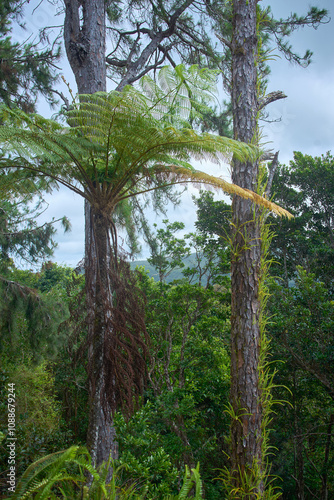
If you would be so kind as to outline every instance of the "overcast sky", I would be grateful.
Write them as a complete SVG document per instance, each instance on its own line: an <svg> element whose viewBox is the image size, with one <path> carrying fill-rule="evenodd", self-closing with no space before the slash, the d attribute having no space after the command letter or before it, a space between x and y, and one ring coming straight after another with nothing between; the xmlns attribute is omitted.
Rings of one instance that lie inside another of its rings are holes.
<svg viewBox="0 0 334 500"><path fill-rule="evenodd" d="M330 150L334 151L333 137L334 129L334 19L327 24L322 25L316 30L309 28L302 28L291 37L291 42L295 51L303 55L306 49L313 51L312 64L305 69L290 64L275 50L277 57L270 64L272 73L269 77L268 92L282 90L288 98L271 104L267 108L271 119L279 120L264 126L264 141L268 142L267 147L279 152L279 160L287 165L293 157L293 152L297 151L314 156L319 156ZM71 219L72 231L64 235L60 228L57 237L58 245L53 260L59 263L74 266L82 259L84 238L83 201L64 188L48 197L49 208L43 216L43 221L66 215ZM270 5L276 18L285 17L294 12L300 14L305 13L310 4L327 9L334 18L334 9L333 0L314 0L310 2L303 0L262 0L262 5ZM191 199L191 193L196 192L192 189L183 195L181 207L169 209L168 218L173 221L178 219L186 224L186 232L193 231L193 224L196 219L195 207ZM32 31L47 25L60 24L60 18L55 16L57 9L45 1L33 15L26 17L27 29ZM62 64L65 77L76 92L73 76L65 60ZM223 167L220 171L216 169L214 173L228 178L227 168ZM17 40L22 42L25 35L16 33ZM40 111L43 114L52 114L43 106ZM153 221L159 221L152 212L149 217ZM147 251L143 251L141 258L147 258ZM202 165L203 170L210 167Z"/></svg>

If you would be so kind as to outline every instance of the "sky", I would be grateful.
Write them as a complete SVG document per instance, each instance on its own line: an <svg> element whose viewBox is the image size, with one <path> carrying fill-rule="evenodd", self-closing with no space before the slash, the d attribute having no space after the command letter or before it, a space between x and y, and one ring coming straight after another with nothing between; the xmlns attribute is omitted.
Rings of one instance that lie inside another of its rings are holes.
<svg viewBox="0 0 334 500"><path fill-rule="evenodd" d="M334 4L333 0L313 0L313 3L303 0L279 0L271 1L265 0L261 4L270 5L275 18L288 16L292 11L301 14L311 5L327 9L332 19L328 24L321 25L317 30L310 28L302 28L291 36L291 43L296 52L303 54L307 48L313 52L312 63L308 68L298 67L281 58L271 62L271 74L269 78L268 91L281 90L287 95L287 99L281 100L271 104L267 107L272 119L281 118L281 121L266 126L265 131L268 141L272 141L273 148L280 151L280 161L287 164L293 159L293 152L297 151L314 156L319 156L334 148Z"/></svg>
<svg viewBox="0 0 334 500"><path fill-rule="evenodd" d="M290 37L291 44L296 52L303 54L307 48L313 52L312 63L308 68L301 68L286 61L276 48L273 53L274 60L270 61L271 73L269 77L267 92L282 90L288 98L270 104L266 109L272 122L263 124L263 142L267 143L266 148L279 152L279 161L287 165L293 158L293 152L298 151L313 156L320 156L328 151L334 150L334 0L314 0L310 2L303 0L262 0L262 6L270 5L275 18L286 17L292 12L304 14L311 4L321 8L326 8L332 18L328 24L321 25L317 30L305 27L300 29ZM42 217L41 222L66 215L70 218L72 229L70 233L64 234L60 227L56 237L59 246L55 251L53 260L59 264L74 266L83 258L84 236L83 201L64 187L46 198L49 207ZM56 7L44 1L37 10L26 15L25 20L27 27L26 33L15 32L17 41L23 42L27 32L46 26L61 24L61 18L56 16ZM185 229L179 236L194 230L194 223L196 219L196 209L191 196L197 192L193 187L182 195L182 206L168 208L168 217L170 221L184 221ZM229 180L228 168L224 165L220 168L202 164L195 167ZM65 78L75 92L76 88L74 78L65 57L61 64ZM158 217L152 212L148 212L148 219L159 224L164 217ZM50 116L52 112L41 103L39 113ZM148 257L148 251L144 246L140 259ZM35 1L30 2L29 8L33 9L39 2Z"/></svg>

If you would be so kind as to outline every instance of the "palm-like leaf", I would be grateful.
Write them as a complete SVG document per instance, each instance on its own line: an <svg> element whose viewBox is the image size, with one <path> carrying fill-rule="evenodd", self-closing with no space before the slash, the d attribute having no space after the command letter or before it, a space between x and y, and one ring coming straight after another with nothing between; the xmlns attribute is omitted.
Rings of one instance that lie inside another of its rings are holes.
<svg viewBox="0 0 334 500"><path fill-rule="evenodd" d="M205 68L199 69L196 64L188 68L181 64L174 68L167 66L163 67L159 72L157 76L157 81L147 75L142 78L140 82L141 89L154 113L155 117L174 124L178 123L189 128L189 121L196 119L200 119L204 111L209 111L208 104L213 101L217 101L217 91L216 82L218 71L210 70Z"/></svg>
<svg viewBox="0 0 334 500"><path fill-rule="evenodd" d="M37 499L50 498L50 492L53 485L57 482L62 482L71 481L77 484L85 481L84 475L69 475L66 469L69 463L73 462L79 455L86 460L81 464L83 465L87 462L88 454L86 450L77 446L73 446L67 450L48 455L38 460L29 466L18 482L13 499L26 499L33 498Z"/></svg>
<svg viewBox="0 0 334 500"><path fill-rule="evenodd" d="M201 185L210 185L232 194L236 194L262 205L280 215L289 216L288 212L253 192L227 182L221 179L193 169L190 164L191 159L219 162L231 158L232 153L238 159L254 158L258 153L254 148L228 138L207 134L198 134L193 130L188 128L178 129L154 117L151 101L131 86L120 92L102 93L80 96L80 102L68 115L68 121L71 127L65 127L36 115L30 116L20 111L4 110L3 119L8 115L12 122L0 128L0 140L3 144L4 152L16 153L11 159L1 157L0 168L11 166L29 169L36 174L48 176L88 199L91 204L105 213L111 214L117 204L123 199L168 185L177 183L194 182Z"/></svg>
<svg viewBox="0 0 334 500"><path fill-rule="evenodd" d="M91 459L86 448L72 445L69 449L48 455L30 465L18 481L15 493L11 498L18 500L52 500L60 497L60 493L67 499L85 498L93 500L128 500L132 499L143 500L146 496L146 487L138 489L135 483L123 489L118 485L120 478L120 471L127 464L117 467L113 467L113 475L109 483L107 479L111 463L104 463L97 471L91 464ZM197 500L202 500L202 483L199 472L199 464L195 469L189 470L187 466L180 491L176 496L166 496L164 500L184 500L190 498ZM84 485L87 481L85 471L92 475L92 482L90 486ZM192 488L195 488L195 496L189 496Z"/></svg>

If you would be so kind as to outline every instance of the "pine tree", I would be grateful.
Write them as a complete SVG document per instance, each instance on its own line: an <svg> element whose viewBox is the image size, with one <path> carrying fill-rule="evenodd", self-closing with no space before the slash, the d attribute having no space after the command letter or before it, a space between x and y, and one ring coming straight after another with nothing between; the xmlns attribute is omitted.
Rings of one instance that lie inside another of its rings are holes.
<svg viewBox="0 0 334 500"><path fill-rule="evenodd" d="M19 22L23 18L22 3L17 0L2 0L0 3L0 101L8 105L16 105L27 112L34 111L38 95L42 94L51 105L55 104L54 93L52 89L57 79L57 73L55 65L60 56L60 49L56 42L49 49L41 49L39 42L28 42L21 44L12 41L11 32L15 21Z"/></svg>
<svg viewBox="0 0 334 500"><path fill-rule="evenodd" d="M256 481L261 476L262 460L262 420L261 397L259 377L260 343L260 308L259 279L261 271L261 247L260 224L257 211L251 203L241 201L238 197L234 197L232 205L232 240L231 283L232 291L231 324L231 403L235 416L232 420L231 431L231 463L235 489L241 489L246 478L251 479L257 469L261 472L252 484L248 499L255 498L255 493L260 494L263 486ZM258 144L258 74L257 70L258 48L257 17L257 0L233 2L232 67L232 101L234 124L234 137L249 143ZM258 161L239 162L236 158L233 162L232 178L234 182L249 189L257 190L259 167Z"/></svg>
<svg viewBox="0 0 334 500"><path fill-rule="evenodd" d="M51 257L56 244L54 238L56 231L54 224L61 221L66 232L70 228L70 224L66 217L39 225L35 219L44 211L44 201L40 192L48 188L47 183L27 178L26 174L20 175L7 169L0 172L0 260L1 272L4 272L15 258L34 266L39 262ZM6 161L1 157L0 162Z"/></svg>

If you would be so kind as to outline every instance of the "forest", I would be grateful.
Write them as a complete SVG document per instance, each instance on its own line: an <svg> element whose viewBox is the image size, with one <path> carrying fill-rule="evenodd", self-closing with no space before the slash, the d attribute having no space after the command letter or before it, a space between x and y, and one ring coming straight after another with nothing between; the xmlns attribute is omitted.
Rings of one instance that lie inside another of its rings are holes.
<svg viewBox="0 0 334 500"><path fill-rule="evenodd" d="M279 19L259 0L63 0L32 2L0 0L0 499L221 500L329 500L334 497L334 159L329 150L316 157L297 150L285 165L262 133L263 122L270 122L270 104L287 99L283 89L267 92L271 66L276 54L303 69L311 63L312 53L306 46L304 56L293 48L292 35L302 29L313 31L330 22L329 11L316 7ZM84 257L74 268L55 262L58 232L71 233L71 212L41 223L48 202L59 189L75 195L84 202ZM14 34L29 21L25 10L33 6L33 16L42 7L56 9L57 17L20 44ZM197 219L191 230L185 219L174 221L170 207L185 208L185 190L191 191ZM215 174L209 165L229 165L231 179ZM63 69L66 59L77 86L73 90Z"/></svg>

